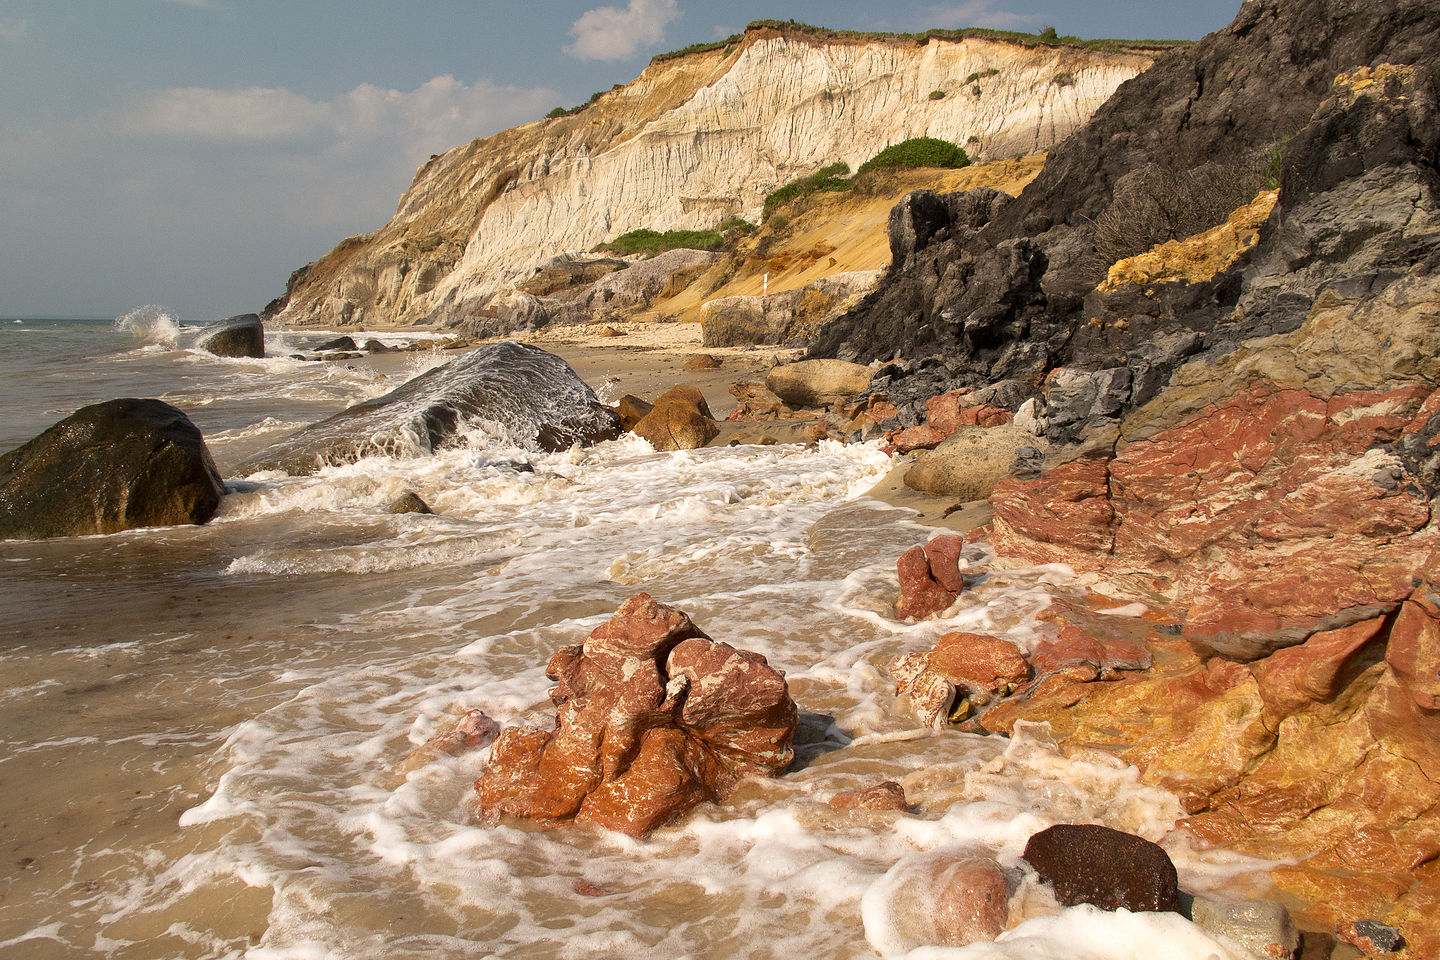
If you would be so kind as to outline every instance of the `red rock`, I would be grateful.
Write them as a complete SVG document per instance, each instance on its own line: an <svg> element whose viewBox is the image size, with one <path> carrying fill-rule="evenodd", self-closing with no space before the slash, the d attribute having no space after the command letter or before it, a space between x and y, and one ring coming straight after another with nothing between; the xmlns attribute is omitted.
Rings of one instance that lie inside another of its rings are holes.
<svg viewBox="0 0 1440 960"><path fill-rule="evenodd" d="M1011 890L1008 879L995 860L942 854L928 854L897 864L873 889L883 896L883 909L878 911L884 918L873 931L867 917L867 936L884 956L897 956L925 946L956 947L993 939L1005 929L1008 918L1008 903Z"/></svg>
<svg viewBox="0 0 1440 960"><path fill-rule="evenodd" d="M1430 523L1430 505L1417 485L1393 478L1400 464L1375 448L1395 441L1418 421L1416 411L1432 399L1429 387L1349 392L1324 400L1301 390L1261 385L1210 408L1178 427L1125 447L1113 461L1083 460L1062 465L1035 480L1003 480L990 499L995 512L994 546L1003 554L1037 562L1061 562L1123 581L1127 576L1166 578L1177 603L1188 609L1183 635L1203 655L1250 661L1298 643L1314 632L1392 612L1413 589L1413 576L1440 542L1440 526Z"/></svg>
<svg viewBox="0 0 1440 960"><path fill-rule="evenodd" d="M759 656L711 640L683 613L642 594L628 600L612 618L596 628L583 644L559 649L547 665L547 676L557 682L550 695L557 708L554 731L508 729L496 740L487 770L476 782L481 812L487 816L509 815L547 822L576 819L639 835L669 821L702 801L725 798L744 775L777 773L790 763L797 712L782 677Z"/></svg>
<svg viewBox="0 0 1440 960"><path fill-rule="evenodd" d="M941 874L941 891L937 898L934 922L938 935L934 943L941 946L961 946L981 941L992 941L1005 929L1008 918L1009 882L997 864L990 860L976 858L955 863Z"/></svg>
<svg viewBox="0 0 1440 960"><path fill-rule="evenodd" d="M962 413L964 409L961 401L964 396L972 392L969 388L962 388L931 397L925 401L927 422L946 436L952 434L958 426L962 425Z"/></svg>
<svg viewBox="0 0 1440 960"><path fill-rule="evenodd" d="M829 804L833 809L848 810L856 809L908 811L909 806L902 786L894 781L886 781L868 788L840 792L831 797Z"/></svg>
<svg viewBox="0 0 1440 960"><path fill-rule="evenodd" d="M1308 703L1330 701L1373 660L1366 655L1373 646L1384 644L1385 618L1376 618L1343 629L1313 634L1302 644L1280 650L1251 666L1268 713L1275 717L1287 716Z"/></svg>
<svg viewBox="0 0 1440 960"><path fill-rule="evenodd" d="M1030 666L1015 645L1009 641L991 636L961 632L952 632L942 636L927 657L928 668L972 692L997 693L1010 685L1022 682L1030 676Z"/></svg>
<svg viewBox="0 0 1440 960"><path fill-rule="evenodd" d="M924 550L929 567L931 576L945 589L957 595L964 589L963 576L959 568L959 562L965 541L962 536L955 534L942 534L933 538L925 545Z"/></svg>
<svg viewBox="0 0 1440 960"><path fill-rule="evenodd" d="M927 423L900 430L891 437L887 452L903 454L919 449L928 450L938 446L954 432L945 432Z"/></svg>
<svg viewBox="0 0 1440 960"><path fill-rule="evenodd" d="M1416 588L1401 606L1390 635L1385 660L1421 708L1440 711L1440 596L1428 582Z"/></svg>
<svg viewBox="0 0 1440 960"><path fill-rule="evenodd" d="M944 610L952 604L957 594L945 589L932 575L924 547L915 546L901 556L897 562L900 587L900 597L896 607L897 618L902 620L923 619Z"/></svg>

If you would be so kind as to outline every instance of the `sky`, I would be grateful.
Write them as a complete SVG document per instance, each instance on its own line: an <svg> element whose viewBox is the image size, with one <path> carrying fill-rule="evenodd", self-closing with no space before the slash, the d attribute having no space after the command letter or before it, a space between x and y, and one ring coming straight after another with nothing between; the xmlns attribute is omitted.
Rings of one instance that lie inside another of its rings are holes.
<svg viewBox="0 0 1440 960"><path fill-rule="evenodd" d="M1132 0L622 0L141 0L0 0L0 316L118 316L140 305L158 304L194 324L259 309L282 292L291 270L323 255L344 237L383 226L417 169L430 155L584 101L594 92L634 79L654 54L739 33L752 19L792 20L837 29L904 31L975 26L1100 37L1197 39L1231 21L1240 0L1195 0L1182 4Z"/></svg>

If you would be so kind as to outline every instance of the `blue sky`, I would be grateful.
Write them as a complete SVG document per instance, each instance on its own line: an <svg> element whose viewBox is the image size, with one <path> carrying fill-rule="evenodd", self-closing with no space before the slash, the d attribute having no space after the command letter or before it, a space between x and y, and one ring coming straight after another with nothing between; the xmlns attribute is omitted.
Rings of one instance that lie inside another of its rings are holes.
<svg viewBox="0 0 1440 960"><path fill-rule="evenodd" d="M1086 0L732 0L722 4L685 0L533 0L523 3L470 0L0 0L0 315L118 315L147 302L165 305L189 323L255 310L280 293L291 270L323 254L343 237L383 225L418 166L431 154L586 100L591 93L634 78L655 53L739 32L751 19L786 19L840 29L914 31L934 27L983 26L1099 37L1197 38L1230 22L1240 0L1192 0L1187 4Z"/></svg>

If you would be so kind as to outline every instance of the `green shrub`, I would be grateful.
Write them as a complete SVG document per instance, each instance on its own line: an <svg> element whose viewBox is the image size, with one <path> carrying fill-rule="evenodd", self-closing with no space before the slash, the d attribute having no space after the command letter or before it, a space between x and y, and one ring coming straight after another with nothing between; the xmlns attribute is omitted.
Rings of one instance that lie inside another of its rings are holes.
<svg viewBox="0 0 1440 960"><path fill-rule="evenodd" d="M977 97L981 96L982 92L982 88L979 84L975 84L971 91L973 95Z"/></svg>
<svg viewBox="0 0 1440 960"><path fill-rule="evenodd" d="M566 108L557 106L544 116L548 119L553 119L569 115L571 111Z"/></svg>
<svg viewBox="0 0 1440 960"><path fill-rule="evenodd" d="M938 89L936 89L931 91L927 98L933 101L944 99L946 95L945 91Z"/></svg>
<svg viewBox="0 0 1440 960"><path fill-rule="evenodd" d="M1073 86L1075 82L1073 74L1069 72L1059 72L1052 79L1052 84L1062 87Z"/></svg>
<svg viewBox="0 0 1440 960"><path fill-rule="evenodd" d="M716 230L701 231L687 230L667 231L663 233L647 229L638 229L623 234L594 248L598 252L608 252L624 255L639 253L655 254L674 249L685 248L712 251L720 249L724 242L722 235Z"/></svg>
<svg viewBox="0 0 1440 960"><path fill-rule="evenodd" d="M845 177L849 172L849 166L842 161L822 168L810 176L788 183L765 197L763 208L762 222L768 222L779 207L795 202L816 192L841 192L850 190L852 185Z"/></svg>
<svg viewBox="0 0 1440 960"><path fill-rule="evenodd" d="M1001 72L995 68L988 68L983 70L974 72L967 77L964 82L967 84L972 84L979 80L998 75Z"/></svg>
<svg viewBox="0 0 1440 960"><path fill-rule="evenodd" d="M920 167L957 168L969 165L970 161L963 148L951 142L935 138L922 137L910 139L886 148L863 164L857 172L864 173L872 169L895 166L912 168Z"/></svg>
<svg viewBox="0 0 1440 960"><path fill-rule="evenodd" d="M748 235L753 233L758 229L757 225L740 218L734 218L719 225L716 230L722 234L730 233L732 230L743 235Z"/></svg>

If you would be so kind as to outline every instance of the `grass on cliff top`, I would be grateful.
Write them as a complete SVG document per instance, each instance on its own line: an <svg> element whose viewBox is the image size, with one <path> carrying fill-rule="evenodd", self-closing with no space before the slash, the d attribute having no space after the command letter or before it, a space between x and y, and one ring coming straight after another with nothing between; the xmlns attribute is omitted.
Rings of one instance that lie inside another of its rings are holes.
<svg viewBox="0 0 1440 960"><path fill-rule="evenodd" d="M1060 36L1050 27L1036 34L986 28L932 29L917 33L896 33L829 29L795 22L765 19L748 23L745 33L732 35L722 40L698 43L673 51L656 55L650 61L652 65L692 54L726 48L742 41L747 33L764 29L774 29L786 34L822 40L906 41L921 45L936 40L957 42L967 39L983 39L1029 47L1070 47L1100 52L1154 54L1193 44L1188 40L1132 40L1111 38L1084 40L1074 36Z"/></svg>
<svg viewBox="0 0 1440 960"><path fill-rule="evenodd" d="M862 164L856 174L863 174L871 170L886 167L905 167L909 168L928 167L946 169L961 168L970 165L970 159L964 149L953 143L937 138L921 137L906 140L888 147Z"/></svg>
<svg viewBox="0 0 1440 960"><path fill-rule="evenodd" d="M840 162L824 167L810 175L791 182L768 194L763 203L762 222L769 221L774 213L781 207L795 202L817 192L842 192L851 189L851 182L844 178L850 173L848 164Z"/></svg>
<svg viewBox="0 0 1440 960"><path fill-rule="evenodd" d="M724 237L719 230L696 231L692 230L676 230L661 232L648 229L636 229L594 247L595 252L607 252L622 255L644 253L652 256L665 251L684 248L711 251L719 250L724 244Z"/></svg>

